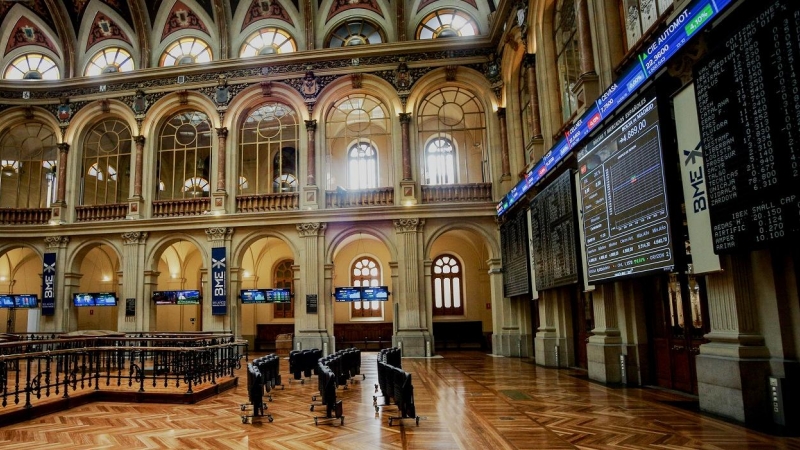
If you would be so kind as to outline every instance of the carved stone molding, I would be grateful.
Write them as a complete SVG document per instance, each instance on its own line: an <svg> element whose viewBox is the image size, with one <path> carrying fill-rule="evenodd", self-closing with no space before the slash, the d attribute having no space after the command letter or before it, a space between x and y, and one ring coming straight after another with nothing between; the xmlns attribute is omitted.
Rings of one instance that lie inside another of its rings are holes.
<svg viewBox="0 0 800 450"><path fill-rule="evenodd" d="M413 218L415 219L400 219L394 220L395 230L399 233L406 233L419 231L424 224L426 220L422 219Z"/></svg>
<svg viewBox="0 0 800 450"><path fill-rule="evenodd" d="M149 234L148 232L126 232L121 235L123 240L123 244L128 245L133 245L144 244Z"/></svg>
<svg viewBox="0 0 800 450"><path fill-rule="evenodd" d="M48 249L62 248L66 248L67 245L70 240L69 236L52 236L50 237L45 237L45 242Z"/></svg>
<svg viewBox="0 0 800 450"><path fill-rule="evenodd" d="M327 225L324 223L302 223L296 225L297 230L300 237L306 237L319 236L326 229Z"/></svg>
<svg viewBox="0 0 800 450"><path fill-rule="evenodd" d="M219 241L223 241L228 239L232 236L234 229L230 227L215 227L213 228L206 228L205 232L209 241L212 242Z"/></svg>

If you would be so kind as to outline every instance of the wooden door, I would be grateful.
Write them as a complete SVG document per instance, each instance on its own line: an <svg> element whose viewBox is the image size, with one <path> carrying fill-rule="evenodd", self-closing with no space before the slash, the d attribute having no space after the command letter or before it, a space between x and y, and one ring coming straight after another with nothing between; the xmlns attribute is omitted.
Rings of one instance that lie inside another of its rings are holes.
<svg viewBox="0 0 800 450"><path fill-rule="evenodd" d="M673 273L665 277L657 277L651 285L652 289L649 296L652 303L652 311L648 315L653 347L655 370L655 382L658 386L690 393L697 394L697 383L695 357L699 352L699 347L704 341L703 336L708 330L707 311L704 288L701 280L691 275Z"/></svg>
<svg viewBox="0 0 800 450"><path fill-rule="evenodd" d="M593 310L592 301L592 292L581 292L574 288L569 288L571 304L573 324L573 342L575 350L575 365L580 368L587 369L588 365L587 344L594 328Z"/></svg>

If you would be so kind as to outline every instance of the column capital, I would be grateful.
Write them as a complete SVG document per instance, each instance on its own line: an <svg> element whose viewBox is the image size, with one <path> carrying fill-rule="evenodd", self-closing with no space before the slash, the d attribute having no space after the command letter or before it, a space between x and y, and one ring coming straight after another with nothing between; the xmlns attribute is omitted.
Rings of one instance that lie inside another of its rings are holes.
<svg viewBox="0 0 800 450"><path fill-rule="evenodd" d="M229 131L227 127L218 127L220 128L215 128L216 133L217 131L217 136L224 139L227 138L228 134Z"/></svg>
<svg viewBox="0 0 800 450"><path fill-rule="evenodd" d="M304 120L307 132L308 131L316 131L317 127L317 120L313 119L311 120Z"/></svg>
<svg viewBox="0 0 800 450"><path fill-rule="evenodd" d="M141 135L137 135L139 136L135 136L134 139L135 144L142 146L144 145L146 140L145 136Z"/></svg>
<svg viewBox="0 0 800 450"><path fill-rule="evenodd" d="M301 223L296 225L297 230L300 237L310 237L319 236L326 228L328 224L322 223Z"/></svg>
<svg viewBox="0 0 800 450"><path fill-rule="evenodd" d="M46 247L49 249L65 248L71 239L67 236L50 236L45 238Z"/></svg>
<svg viewBox="0 0 800 450"><path fill-rule="evenodd" d="M135 245L144 244L149 234L148 232L126 232L121 235L124 245Z"/></svg>
<svg viewBox="0 0 800 450"><path fill-rule="evenodd" d="M399 120L401 124L408 124L410 123L412 118L412 114L410 113L400 113L399 116Z"/></svg>
<svg viewBox="0 0 800 450"><path fill-rule="evenodd" d="M528 68L531 67L535 67L536 63L536 54L528 53L523 58L523 63L524 67Z"/></svg>
<svg viewBox="0 0 800 450"><path fill-rule="evenodd" d="M57 146L60 153L68 153L70 148L70 144L63 142L62 142L57 145Z"/></svg>
<svg viewBox="0 0 800 450"><path fill-rule="evenodd" d="M412 219L398 219L393 221L396 232L401 233L407 233L420 231L422 226L424 226L425 220L423 219L414 218Z"/></svg>
<svg viewBox="0 0 800 450"><path fill-rule="evenodd" d="M499 119L505 119L506 117L506 108L504 107L498 107L497 112L496 112Z"/></svg>
<svg viewBox="0 0 800 450"><path fill-rule="evenodd" d="M229 240L232 235L235 229L231 227L212 227L205 230L206 235L209 242L213 242L224 241Z"/></svg>

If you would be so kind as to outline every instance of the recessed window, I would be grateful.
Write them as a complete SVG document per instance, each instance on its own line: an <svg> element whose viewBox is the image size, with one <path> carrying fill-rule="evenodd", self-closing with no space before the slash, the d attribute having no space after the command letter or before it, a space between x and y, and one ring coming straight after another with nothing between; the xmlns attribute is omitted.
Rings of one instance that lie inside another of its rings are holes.
<svg viewBox="0 0 800 450"><path fill-rule="evenodd" d="M426 171L426 184L430 185L455 184L456 153L452 141L445 137L437 137L430 140L425 149Z"/></svg>
<svg viewBox="0 0 800 450"><path fill-rule="evenodd" d="M83 151L83 176L81 196L81 205L117 204L127 201L129 194L129 182L131 154L133 143L129 127L122 121L115 119L108 119L94 126L87 136ZM123 169L120 174L118 169Z"/></svg>
<svg viewBox="0 0 800 450"><path fill-rule="evenodd" d="M339 47L359 45L376 44L382 43L384 40L379 28L375 25L362 19L351 19L334 30L329 37L327 47L334 48Z"/></svg>
<svg viewBox="0 0 800 450"><path fill-rule="evenodd" d="M462 281L463 268L459 262L454 256L445 254L438 257L432 263L432 289L434 298L433 315L464 315L464 310L462 294L463 290Z"/></svg>
<svg viewBox="0 0 800 450"><path fill-rule="evenodd" d="M159 137L159 147L156 176L159 182L156 194L157 200L168 200L185 199L209 196L209 187L208 183L210 170L211 136L211 124L206 114L198 111L186 111L174 115L165 125Z"/></svg>
<svg viewBox="0 0 800 450"><path fill-rule="evenodd" d="M134 70L134 64L131 55L125 50L121 48L106 48L97 53L91 60L85 71L85 76L93 76L105 73L109 73L126 72Z"/></svg>
<svg viewBox="0 0 800 450"><path fill-rule="evenodd" d="M32 121L27 123L17 125L6 131L0 138L0 208L49 208L55 199L58 173L56 163L58 155L56 132L44 124Z"/></svg>
<svg viewBox="0 0 800 450"><path fill-rule="evenodd" d="M4 73L4 78L12 80L56 80L60 79L60 72L54 61L46 55L35 53L31 53L19 57L13 60L6 69Z"/></svg>
<svg viewBox="0 0 800 450"><path fill-rule="evenodd" d="M378 162L377 157L377 151L371 143L367 142L359 142L351 147L348 153L349 173L348 172L349 186L352 189L369 189L377 187Z"/></svg>
<svg viewBox="0 0 800 450"><path fill-rule="evenodd" d="M160 66L164 67L171 66L208 62L212 60L212 56L210 48L208 44L202 40L194 37L186 37L180 39L169 46L161 57Z"/></svg>
<svg viewBox="0 0 800 450"><path fill-rule="evenodd" d="M433 12L426 17L418 28L416 35L416 39L431 39L464 36L473 36L478 34L478 30L477 25L473 19L465 13L456 9L440 9Z"/></svg>
<svg viewBox="0 0 800 450"><path fill-rule="evenodd" d="M359 287L362 286L380 286L381 274L380 267L375 259L368 257L360 257L353 265L351 269L351 285ZM382 317L381 305L381 301L356 301L351 303L351 317Z"/></svg>
<svg viewBox="0 0 800 450"><path fill-rule="evenodd" d="M271 27L259 30L250 36L242 47L240 54L241 57L247 57L259 55L265 55L295 52L297 48L295 42L289 33L280 29Z"/></svg>
<svg viewBox="0 0 800 450"><path fill-rule="evenodd" d="M262 105L249 114L242 124L239 159L239 195L257 195L297 191L298 186L297 179L297 149L299 145L299 122L298 115L292 107L281 103L272 102Z"/></svg>
<svg viewBox="0 0 800 450"><path fill-rule="evenodd" d="M273 284L275 288L284 289L288 289L292 292L294 292L293 284L294 278L294 272L292 268L294 261L286 259L280 262L276 265L273 275ZM274 303L274 318L293 318L293 303L294 299L291 295L289 303Z"/></svg>

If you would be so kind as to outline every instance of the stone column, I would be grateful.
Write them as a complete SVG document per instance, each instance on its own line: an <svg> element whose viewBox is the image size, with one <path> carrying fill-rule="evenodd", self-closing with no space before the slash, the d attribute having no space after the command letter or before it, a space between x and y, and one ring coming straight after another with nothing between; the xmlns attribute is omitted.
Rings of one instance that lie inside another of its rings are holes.
<svg viewBox="0 0 800 450"><path fill-rule="evenodd" d="M58 143L58 159L56 163L56 195L55 201L51 203L51 215L50 224L60 224L65 222L65 215L67 211L65 199L66 187L67 165L67 158L70 146L68 143Z"/></svg>
<svg viewBox="0 0 800 450"><path fill-rule="evenodd" d="M226 212L226 200L228 195L226 185L226 174L227 142L228 130L226 127L216 128L218 140L217 159L216 186L216 190L212 194L212 201L211 210L217 214Z"/></svg>
<svg viewBox="0 0 800 450"><path fill-rule="evenodd" d="M766 393L767 377L770 373L770 355L763 336L758 329L757 305L759 301L754 288L754 277L762 275L760 266L758 275L752 267L749 254L739 255L719 255L723 271L707 275L707 288L711 331L705 336L710 342L701 346L696 361L700 406L702 410L744 422L758 422L772 414L767 410Z"/></svg>
<svg viewBox="0 0 800 450"><path fill-rule="evenodd" d="M531 105L532 135L534 140L542 140L543 138L541 127L540 108L539 106L538 85L536 63L536 58L534 54L530 54L525 57L525 66L528 73L527 79Z"/></svg>
<svg viewBox="0 0 800 450"><path fill-rule="evenodd" d="M301 199L301 206L305 209L319 209L318 197L319 191L316 182L316 140L317 120L305 120L307 136L307 146L306 159L307 169L306 186L303 186L303 196Z"/></svg>
<svg viewBox="0 0 800 450"><path fill-rule="evenodd" d="M229 227L214 227L205 229L206 236L210 246L208 250L209 260L206 265L207 275L203 281L209 283L203 287L205 293L202 303L202 331L231 331L235 334L241 335L240 324L232 322L231 318L237 316L239 304L235 301L231 301L231 297L235 298L230 289L230 275L227 269L231 251L231 240L234 229ZM222 265L226 272L226 307L226 315L212 315L212 298L215 284L210 274L215 264ZM216 261L210 258L212 248L225 248L225 258L221 261Z"/></svg>
<svg viewBox="0 0 800 450"><path fill-rule="evenodd" d="M135 151L134 159L133 176L134 180L133 195L128 200L128 208L127 219L138 219L142 217L142 211L144 204L142 192L143 190L143 166L145 137L141 135L134 137Z"/></svg>
<svg viewBox="0 0 800 450"><path fill-rule="evenodd" d="M502 161L502 175L501 180L505 181L510 179L510 165L508 145L508 140L506 120L506 109L501 107L497 109L497 114L499 122L500 132L501 153Z"/></svg>
<svg viewBox="0 0 800 450"><path fill-rule="evenodd" d="M332 321L327 321L327 314L333 315L333 310L329 293L320 293L320 285L324 286L324 265L325 231L328 226L324 223L301 223L296 225L301 242L298 258L300 262L300 279L295 284L295 321L294 348L306 349L315 348L322 349L326 344L329 350L334 347L331 337L333 336ZM317 295L318 313L306 311L306 299L307 295ZM331 329L326 328L330 325Z"/></svg>
<svg viewBox="0 0 800 450"><path fill-rule="evenodd" d="M54 281L55 295L55 313L51 316L41 316L39 329L43 332L60 332L67 331L69 322L77 323L77 314L70 310L71 302L71 297L67 297L66 289L65 276L68 268L66 266L66 249L69 242L70 238L66 236L53 236L44 238L45 246L45 253L56 253L56 276ZM70 319L69 315L72 313L75 317Z"/></svg>
<svg viewBox="0 0 800 450"><path fill-rule="evenodd" d="M498 355L511 356L512 339L510 335L519 332L519 328L510 303L504 296L502 262L500 258L495 258L487 260L492 305L491 309L492 313L492 326L493 330L492 339L492 353Z"/></svg>
<svg viewBox="0 0 800 450"><path fill-rule="evenodd" d="M414 205L418 203L416 193L416 183L413 179L411 157L410 134L409 128L412 117L411 113L400 113L399 117L401 129L401 143L402 165L402 179L400 183L401 191L400 202L404 205Z"/></svg>
<svg viewBox="0 0 800 450"><path fill-rule="evenodd" d="M321 307L324 302L325 304L325 311L329 311L329 313L325 315L325 326L326 330L329 330L329 345L327 349L329 354L335 353L337 349L336 347L335 336L333 335L334 317L334 307L333 300L330 293L334 292L334 285L333 281L334 275L334 270L335 266L332 264L326 264L323 266L324 274L323 292L319 295L318 302L318 307Z"/></svg>
<svg viewBox="0 0 800 450"><path fill-rule="evenodd" d="M424 356L426 341L430 341L431 330L421 325L425 322L426 310L426 305L420 294L420 284L422 280L422 261L421 256L423 252L422 231L425 221L417 218L394 220L394 225L398 250L397 266L399 270L397 279L399 286L392 286L391 289L394 300L399 306L399 315L394 318L397 332L393 338L393 345L402 346L404 356Z"/></svg>
<svg viewBox="0 0 800 450"><path fill-rule="evenodd" d="M590 21L590 16L588 6L588 0L577 0L576 5L576 17L578 45L580 50L580 75L578 80L572 90L578 101L578 115L582 114L590 104L596 100L600 94L599 80L596 73L593 50Z"/></svg>
<svg viewBox="0 0 800 450"><path fill-rule="evenodd" d="M145 270L143 274L144 284L143 288L144 292L142 315L143 331L167 331L165 330L157 330L157 307L152 300L152 293L158 289L158 279L161 272L149 270ZM137 310L137 316L140 314Z"/></svg>
<svg viewBox="0 0 800 450"><path fill-rule="evenodd" d="M622 341L618 324L615 296L619 283L607 284L598 286L593 297L593 307L595 323L595 328L591 331L595 334L590 337L587 346L588 370L590 379L606 383L617 383L621 381L621 375L619 361L619 356L622 352Z"/></svg>
<svg viewBox="0 0 800 450"><path fill-rule="evenodd" d="M551 289L539 293L538 305L540 317L540 325L537 331L535 341L535 356L537 364L550 367L559 367L564 364L559 351L559 358L556 357L556 348L560 350L559 341L556 329L555 314L557 299L557 290Z"/></svg>
<svg viewBox="0 0 800 450"><path fill-rule="evenodd" d="M118 305L118 331L130 332L143 331L149 331L149 321L147 321L151 299L145 293L144 271L145 263L145 244L148 236L148 232L126 232L121 235L123 243L123 250L121 266L124 276L122 284L121 294ZM128 299L133 299L134 316L126 316L126 305Z"/></svg>

